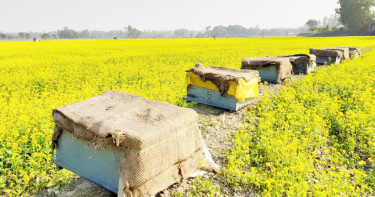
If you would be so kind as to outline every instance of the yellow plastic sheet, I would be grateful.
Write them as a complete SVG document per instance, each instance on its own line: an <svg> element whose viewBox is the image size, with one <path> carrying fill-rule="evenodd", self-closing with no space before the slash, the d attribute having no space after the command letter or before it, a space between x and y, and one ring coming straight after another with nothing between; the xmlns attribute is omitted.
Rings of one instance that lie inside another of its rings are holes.
<svg viewBox="0 0 375 197"><path fill-rule="evenodd" d="M258 84L258 80L259 79L255 78L248 81L241 79L238 83L230 80L229 84L229 88L227 94L234 96L238 101L242 101L243 102L248 98L254 98L259 96ZM195 74L190 72L187 72L186 79L186 86L193 85L200 87L218 91L219 89L210 81L203 82L198 75Z"/></svg>

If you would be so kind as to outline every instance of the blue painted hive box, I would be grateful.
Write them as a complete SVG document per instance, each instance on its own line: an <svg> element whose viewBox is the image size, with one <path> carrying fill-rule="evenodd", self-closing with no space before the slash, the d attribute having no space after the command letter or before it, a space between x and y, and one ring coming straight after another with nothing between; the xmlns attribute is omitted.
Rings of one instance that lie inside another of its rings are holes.
<svg viewBox="0 0 375 197"><path fill-rule="evenodd" d="M242 61L242 65L241 69L246 69L255 70L259 71L259 74L262 82L279 83L281 83L286 79L292 75L292 66L289 60L289 58L283 57L257 57L253 58L247 58Z"/></svg>
<svg viewBox="0 0 375 197"><path fill-rule="evenodd" d="M56 156L52 159L56 165L67 169L116 193L120 196L150 196L166 189L171 185L187 177L201 167L201 161L207 165L204 152L204 144L197 124L198 116L194 110L183 108L169 104L148 99L118 91L107 91L99 96L83 101L57 108L53 111L53 115L56 127L53 137L53 146L56 150Z"/></svg>
<svg viewBox="0 0 375 197"><path fill-rule="evenodd" d="M221 67L208 66L204 66L199 63L194 67L186 72L187 96L183 99L190 102L195 102L229 110L235 111L248 105L256 98L258 97L259 91L258 89L259 75L257 71L246 71L237 69L233 69Z"/></svg>
<svg viewBox="0 0 375 197"><path fill-rule="evenodd" d="M316 56L316 61L317 65L338 64L340 64L344 56L343 52L342 52L338 50L334 50L318 49L311 48L310 50L310 54L312 54Z"/></svg>
<svg viewBox="0 0 375 197"><path fill-rule="evenodd" d="M289 58L289 60L293 67L293 73L296 74L306 74L310 73L314 71L316 66L316 56L314 55L296 54L298 55L285 56L281 56Z"/></svg>

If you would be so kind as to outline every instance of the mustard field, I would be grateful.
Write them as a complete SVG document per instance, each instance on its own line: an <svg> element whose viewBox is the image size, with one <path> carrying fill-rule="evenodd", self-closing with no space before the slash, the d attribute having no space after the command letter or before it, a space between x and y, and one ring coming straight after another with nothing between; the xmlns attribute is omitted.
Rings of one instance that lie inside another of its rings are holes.
<svg viewBox="0 0 375 197"><path fill-rule="evenodd" d="M59 184L65 184L70 180L71 173L65 170L57 171L51 160L51 139L54 127L52 116L52 109L96 96L107 90L118 90L185 107L190 106L181 99L186 94L185 79L185 72L199 62L205 65L210 65L240 68L242 59L249 57L286 55L308 53L310 48L317 48L343 46L358 46L363 48L375 45L375 37L305 38L281 38L215 39L163 39L56 41L26 42L0 42L0 195L19 196L31 195L42 189ZM351 196L371 195L375 186L375 176L373 164L375 157L374 139L375 135L375 51L370 51L362 58L347 60L344 64L319 68L317 72L306 76L301 80L289 81L277 96L271 92L266 94L250 113L244 128L236 133L233 150L228 155L228 165L224 166L220 172L226 184L234 188L240 187L253 190L262 195L276 196L293 195L302 196L347 195ZM251 119L258 115L259 120Z"/></svg>
<svg viewBox="0 0 375 197"><path fill-rule="evenodd" d="M228 157L229 163L222 168L221 172L226 178L226 182L235 188L240 187L254 190L263 196L373 196L375 187L375 88L375 50L365 53L363 58L351 60L339 65L334 65L321 68L315 73L304 77L303 80L290 80L278 94L267 93L249 114L244 128L236 133L234 141L234 147ZM253 119L254 115L260 118L257 120Z"/></svg>

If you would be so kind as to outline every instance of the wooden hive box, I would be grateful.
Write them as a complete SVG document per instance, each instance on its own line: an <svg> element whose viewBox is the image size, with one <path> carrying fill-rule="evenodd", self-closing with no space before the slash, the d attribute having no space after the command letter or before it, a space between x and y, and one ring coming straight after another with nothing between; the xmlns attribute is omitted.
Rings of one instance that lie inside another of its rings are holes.
<svg viewBox="0 0 375 197"><path fill-rule="evenodd" d="M316 66L316 56L311 54L312 55L300 54L296 54L298 55L282 56L280 57L285 57L289 58L289 60L293 67L293 73L296 74L306 74L310 73L314 71Z"/></svg>
<svg viewBox="0 0 375 197"><path fill-rule="evenodd" d="M316 56L316 61L317 65L334 64L340 64L342 60L343 56L343 52L342 52L338 50L333 50L317 49L311 48L310 50L310 54L312 54Z"/></svg>
<svg viewBox="0 0 375 197"><path fill-rule="evenodd" d="M245 69L256 70L258 71L262 82L267 81L265 82L276 83L280 83L292 75L292 70L293 68L289 60L289 58L283 57L256 57L254 58L247 58L242 61L242 65L241 69Z"/></svg>
<svg viewBox="0 0 375 197"><path fill-rule="evenodd" d="M194 110L180 107L165 103L151 100L119 91L107 91L99 96L83 101L57 108L53 111L53 115L56 127L53 137L53 146L56 150L56 156L52 159L56 165L65 168L114 192L121 196L150 196L166 189L171 185L187 177L198 169L202 167L201 162L208 168L212 167L203 151L205 146L197 124L198 116Z"/></svg>
<svg viewBox="0 0 375 197"><path fill-rule="evenodd" d="M361 48L359 47L351 47L341 46L336 48L348 48L349 50L349 56L352 57L358 57L362 55L361 50Z"/></svg>
<svg viewBox="0 0 375 197"><path fill-rule="evenodd" d="M235 111L248 105L253 101L253 99L258 97L259 91L258 89L259 75L258 71L246 71L237 69L233 69L221 67L208 66L204 66L199 63L194 67L186 72L187 96L183 99L190 102L195 102L229 110Z"/></svg>

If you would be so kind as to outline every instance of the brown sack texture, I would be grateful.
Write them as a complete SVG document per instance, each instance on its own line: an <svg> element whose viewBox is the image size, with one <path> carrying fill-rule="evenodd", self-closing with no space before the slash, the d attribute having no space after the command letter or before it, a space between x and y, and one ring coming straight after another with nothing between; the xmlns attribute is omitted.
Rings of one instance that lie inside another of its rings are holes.
<svg viewBox="0 0 375 197"><path fill-rule="evenodd" d="M242 79L246 81L248 81L254 78L257 78L260 82L259 71L234 69L222 67L208 66L204 66L200 63L198 63L191 69L186 71L186 72L190 72L195 74L199 76L202 81L209 81L215 84L222 96L226 94L228 90L230 85L229 84L230 81L237 82Z"/></svg>
<svg viewBox="0 0 375 197"><path fill-rule="evenodd" d="M111 148L118 147L122 148L124 152L120 174L121 179L129 187L124 189L129 193L133 193L133 196L146 196L153 195L160 191L165 189L172 184L185 177L187 173L191 173L202 167L199 163L201 161L205 162L202 150L203 144L197 122L198 116L194 110L175 106L167 103L155 101L119 91L107 91L99 96L87 100L64 106L58 108L53 111L53 115L57 128L61 128L65 131L72 133L76 138L86 141L94 145L98 148ZM56 141L62 129L56 129L53 140Z"/></svg>
<svg viewBox="0 0 375 197"><path fill-rule="evenodd" d="M292 75L292 66L289 60L289 58L283 57L256 57L254 58L247 58L242 61L242 65L241 69L245 69L258 70L262 69L262 67L265 67L276 66L277 72L277 83L280 83Z"/></svg>
<svg viewBox="0 0 375 197"><path fill-rule="evenodd" d="M299 57L295 60L302 61L316 62L316 56L312 54L294 54L296 55L280 56L278 57L284 57L288 58L293 57Z"/></svg>
<svg viewBox="0 0 375 197"><path fill-rule="evenodd" d="M331 57L339 57L343 55L344 54L340 51L336 50L332 50L318 49L311 48L310 50L310 54L317 55L315 56Z"/></svg>
<svg viewBox="0 0 375 197"><path fill-rule="evenodd" d="M349 51L352 51L355 53L359 56L363 55L362 54L361 49L360 47L350 47L344 46L340 46L336 48L349 48ZM356 55L354 54L349 54L352 55ZM348 52L350 53L352 52Z"/></svg>
<svg viewBox="0 0 375 197"><path fill-rule="evenodd" d="M316 66L316 56L311 54L310 55L304 54L294 54L296 55L282 56L278 56L280 57L284 57L289 58L289 60L293 67L293 70L297 70L299 72L302 70L306 71L305 72L306 75L307 73L308 67L314 67L315 64Z"/></svg>
<svg viewBox="0 0 375 197"><path fill-rule="evenodd" d="M312 54L309 54L310 59L309 60L313 62L316 62L316 55Z"/></svg>
<svg viewBox="0 0 375 197"><path fill-rule="evenodd" d="M348 59L350 58L349 49L348 47L338 47L334 48L322 48L325 50L340 51L341 51L343 55L342 58L344 60Z"/></svg>

